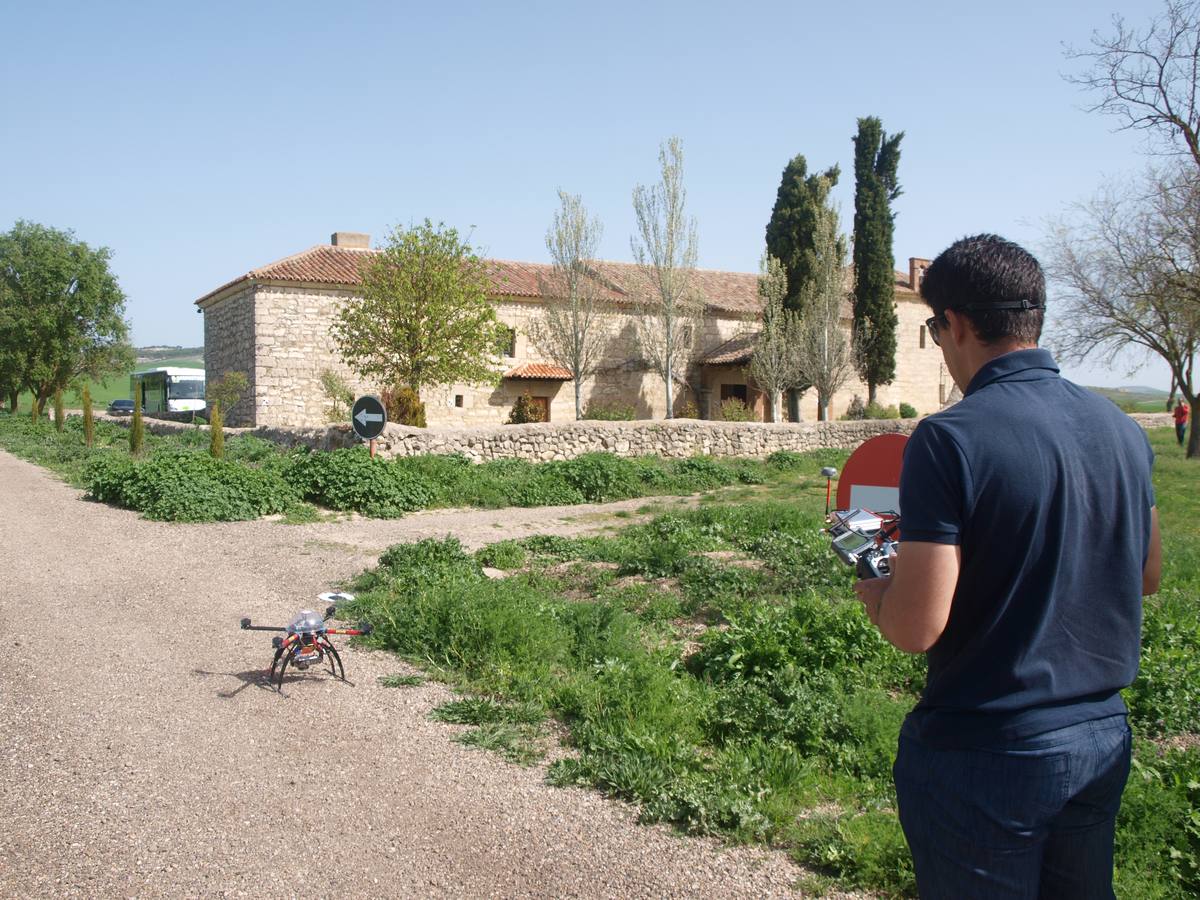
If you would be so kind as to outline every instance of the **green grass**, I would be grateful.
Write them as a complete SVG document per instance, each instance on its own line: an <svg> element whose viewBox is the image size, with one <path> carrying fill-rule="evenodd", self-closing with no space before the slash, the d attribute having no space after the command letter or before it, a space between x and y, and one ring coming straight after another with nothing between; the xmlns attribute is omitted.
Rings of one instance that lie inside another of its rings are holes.
<svg viewBox="0 0 1200 900"><path fill-rule="evenodd" d="M657 518L604 536L569 538L550 535L498 542L469 556L453 539L393 547L354 587L359 599L345 614L374 623L373 642L433 671L458 688L461 698L436 710L434 717L472 727L456 739L524 763L537 759L556 722L576 752L548 769L553 783L586 785L636 804L644 821L668 821L687 831L780 847L820 873L817 884L913 895L912 865L895 813L890 767L901 722L924 683L923 659L896 652L866 621L851 591L851 573L834 560L820 531L825 487L816 470L839 459L818 453L795 460L787 481L724 488L714 501L684 512L656 505ZM1200 511L1199 465L1182 459L1169 428L1150 434L1159 458L1154 477L1168 557L1162 591L1147 601L1142 674L1127 694L1138 748L1118 828L1116 884L1120 897L1192 897L1200 888L1200 749L1171 749L1200 732L1200 537L1194 524ZM481 575L483 563L509 568L511 577L495 582Z"/></svg>
<svg viewBox="0 0 1200 900"><path fill-rule="evenodd" d="M132 372L151 368L170 367L204 368L203 358L191 356L180 357L140 362L127 372L109 377L101 381L88 379L87 383L92 397L94 410L101 413L113 399L133 399L130 390L130 377ZM27 391L18 396L19 410L29 413L33 396ZM78 398L74 390L65 394L64 400L68 408L78 407Z"/></svg>

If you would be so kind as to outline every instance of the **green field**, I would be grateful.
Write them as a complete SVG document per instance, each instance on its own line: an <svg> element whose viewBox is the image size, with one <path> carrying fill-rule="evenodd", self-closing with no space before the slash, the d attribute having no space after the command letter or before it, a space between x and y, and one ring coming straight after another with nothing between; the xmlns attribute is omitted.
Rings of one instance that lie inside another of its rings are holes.
<svg viewBox="0 0 1200 900"><path fill-rule="evenodd" d="M88 385L92 398L94 410L101 410L115 399L132 399L130 391L130 376L132 372L145 369L167 367L177 367L204 368L203 358L196 356L184 356L138 362L134 368L119 376L114 375L102 382L89 380ZM29 411L33 396L27 391L19 396L19 410ZM68 409L78 406L78 399L72 391L63 399Z"/></svg>

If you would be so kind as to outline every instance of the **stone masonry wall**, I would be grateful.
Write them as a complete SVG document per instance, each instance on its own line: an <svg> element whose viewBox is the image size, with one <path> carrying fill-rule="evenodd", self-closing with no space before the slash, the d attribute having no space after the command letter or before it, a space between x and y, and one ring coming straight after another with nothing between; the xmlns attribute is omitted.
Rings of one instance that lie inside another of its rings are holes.
<svg viewBox="0 0 1200 900"><path fill-rule="evenodd" d="M462 453L474 462L511 458L539 461L574 458L586 452L605 451L621 456L653 454L674 459L702 454L741 457L763 457L779 449L799 451L835 448L850 449L880 433L910 433L919 420L877 420L787 424L718 422L687 419L658 421L553 423L464 429L416 429L389 424L377 442L377 453L385 458L433 453ZM296 428L262 426L252 429L226 429L231 434L247 433L287 446L306 446L319 450L332 450L361 443L347 426ZM1169 413L1131 414L1131 418L1143 428L1167 427L1172 423ZM199 427L163 420L145 419L147 429L158 434ZM128 417L104 417L127 426Z"/></svg>
<svg viewBox="0 0 1200 900"><path fill-rule="evenodd" d="M245 373L249 381L248 396L229 410L224 410L224 421L231 425L244 425L255 424L253 398L255 390L255 305L253 288L247 287L222 299L204 309L204 362L207 382L212 383L233 370Z"/></svg>

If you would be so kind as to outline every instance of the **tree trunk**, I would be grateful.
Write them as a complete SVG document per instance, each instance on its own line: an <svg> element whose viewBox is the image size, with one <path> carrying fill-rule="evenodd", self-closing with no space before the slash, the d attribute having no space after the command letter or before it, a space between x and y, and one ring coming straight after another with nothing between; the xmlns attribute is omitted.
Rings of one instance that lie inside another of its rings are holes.
<svg viewBox="0 0 1200 900"><path fill-rule="evenodd" d="M1188 424L1188 434L1186 452L1186 458L1191 459L1200 458L1200 431L1197 427L1200 422L1200 396L1195 396L1190 404L1190 420Z"/></svg>
<svg viewBox="0 0 1200 900"><path fill-rule="evenodd" d="M9 414L15 414L18 410L19 392L15 389L10 391L8 395L9 407Z"/></svg>
<svg viewBox="0 0 1200 900"><path fill-rule="evenodd" d="M581 420L584 419L581 401L581 387L580 378L577 376L574 380L575 410L577 420Z"/></svg>
<svg viewBox="0 0 1200 900"><path fill-rule="evenodd" d="M673 419L673 382L671 368L668 366L667 376L665 380L666 402L666 410L665 419Z"/></svg>
<svg viewBox="0 0 1200 900"><path fill-rule="evenodd" d="M867 404L872 405L876 403L877 395L877 386L873 383L868 382L868 397Z"/></svg>
<svg viewBox="0 0 1200 900"><path fill-rule="evenodd" d="M782 420L782 407L781 394L777 392L772 394L770 398L771 420L774 423L780 423Z"/></svg>
<svg viewBox="0 0 1200 900"><path fill-rule="evenodd" d="M822 392L818 392L818 421L827 421L829 413L829 405L830 398Z"/></svg>

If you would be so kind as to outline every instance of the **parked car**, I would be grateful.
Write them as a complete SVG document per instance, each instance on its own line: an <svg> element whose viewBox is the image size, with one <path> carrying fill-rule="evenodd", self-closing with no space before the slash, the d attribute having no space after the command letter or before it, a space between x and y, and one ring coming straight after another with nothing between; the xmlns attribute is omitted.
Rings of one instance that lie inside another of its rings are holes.
<svg viewBox="0 0 1200 900"><path fill-rule="evenodd" d="M130 399L115 399L108 404L107 412L112 415L132 415L134 410L134 401Z"/></svg>

